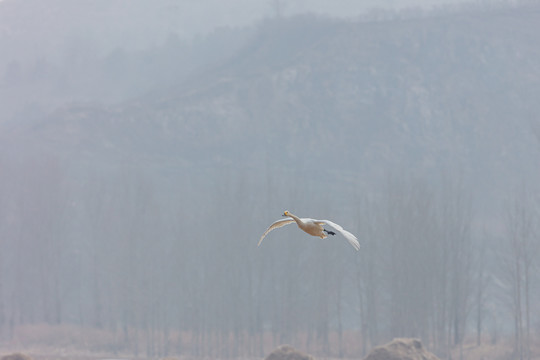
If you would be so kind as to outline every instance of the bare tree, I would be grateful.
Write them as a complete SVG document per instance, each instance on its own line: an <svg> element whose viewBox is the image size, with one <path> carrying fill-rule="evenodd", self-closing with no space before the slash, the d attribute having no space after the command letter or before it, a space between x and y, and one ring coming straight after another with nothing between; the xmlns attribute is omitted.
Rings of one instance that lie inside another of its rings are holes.
<svg viewBox="0 0 540 360"><path fill-rule="evenodd" d="M514 322L514 346L516 354L520 359L528 359L530 356L530 330L531 325L530 316L530 307L531 269L535 258L534 255L538 249L537 241L535 237L534 227L535 225L535 211L526 192L522 192L515 197L512 204L507 209L507 240L509 247L509 256L505 256L507 275L505 278L509 283L512 294L511 297Z"/></svg>
<svg viewBox="0 0 540 360"><path fill-rule="evenodd" d="M380 273L383 269L378 264L385 258L380 254L381 244L384 244L383 224L381 221L380 205L374 199L363 199L357 214L360 223L359 227L364 236L368 241L357 257L355 263L357 275L357 288L359 300L360 323L362 344L362 352L364 356L367 348L375 346L380 343L379 332L380 330L379 321L382 304L380 303L381 295L381 289L384 286L380 278Z"/></svg>
<svg viewBox="0 0 540 360"><path fill-rule="evenodd" d="M476 343L479 347L482 343L482 339L484 323L484 315L486 303L486 289L489 283L489 276L486 271L487 261L487 251L488 253L487 242L488 237L484 230L484 234L481 242L478 246L476 252L475 282L476 294L475 300L476 312Z"/></svg>

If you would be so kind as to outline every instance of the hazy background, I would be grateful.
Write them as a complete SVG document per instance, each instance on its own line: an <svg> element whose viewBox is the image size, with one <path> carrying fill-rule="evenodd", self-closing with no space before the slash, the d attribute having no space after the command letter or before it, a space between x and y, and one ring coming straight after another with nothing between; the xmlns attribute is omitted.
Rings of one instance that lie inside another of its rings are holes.
<svg viewBox="0 0 540 360"><path fill-rule="evenodd" d="M263 356L283 342L316 355L359 358L373 347L398 336L418 337L443 359L464 346L502 346L510 358L529 357L540 333L538 248L539 244L540 124L540 6L532 1L439 2L403 1L227 1L220 1L2 0L0 8L0 342L5 348L51 346L152 357L170 355L231 358ZM362 247L358 253L340 235L324 240L310 237L292 226L271 232L258 249L259 235L286 210L301 216L334 220L358 236Z"/></svg>

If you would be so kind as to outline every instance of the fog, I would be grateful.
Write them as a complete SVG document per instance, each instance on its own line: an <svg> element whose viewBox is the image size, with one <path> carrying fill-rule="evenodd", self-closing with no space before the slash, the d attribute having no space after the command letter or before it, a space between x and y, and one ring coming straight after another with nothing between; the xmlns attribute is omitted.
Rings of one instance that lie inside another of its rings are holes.
<svg viewBox="0 0 540 360"><path fill-rule="evenodd" d="M540 332L539 284L540 208L540 6L534 1L455 2L401 1L142 1L1 0L0 5L0 329L0 354L31 349L35 355L158 358L262 358L282 343L320 357L363 358L371 349L396 337L415 337L442 359L535 358ZM258 248L260 235L287 210L301 217L333 220L357 236L362 246L358 252L339 233L324 239L309 236L293 224L270 232Z"/></svg>

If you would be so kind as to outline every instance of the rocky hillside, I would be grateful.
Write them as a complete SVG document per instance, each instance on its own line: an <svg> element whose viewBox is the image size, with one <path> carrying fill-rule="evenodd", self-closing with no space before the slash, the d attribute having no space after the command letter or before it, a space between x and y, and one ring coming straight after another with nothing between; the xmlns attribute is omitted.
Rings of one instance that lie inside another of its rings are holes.
<svg viewBox="0 0 540 360"><path fill-rule="evenodd" d="M260 23L256 36L231 59L176 86L115 106L84 105L68 106L29 126L11 128L24 143L41 144L74 162L84 155L99 163L129 156L159 164L260 169L263 164L284 167L309 175L325 176L328 172L353 185L375 183L390 171L428 178L446 171L457 172L475 189L479 184L487 197L513 186L524 178L536 178L540 175L533 165L539 160L540 148L533 131L539 122L540 68L540 10L537 4L500 9L467 11L354 22L349 22L306 16ZM321 171L320 164L329 172Z"/></svg>

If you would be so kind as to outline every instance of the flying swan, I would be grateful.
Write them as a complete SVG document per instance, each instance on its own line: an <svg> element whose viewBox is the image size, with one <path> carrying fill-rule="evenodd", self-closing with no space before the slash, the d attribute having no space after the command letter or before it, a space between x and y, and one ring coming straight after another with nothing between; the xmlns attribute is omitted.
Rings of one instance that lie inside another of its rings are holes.
<svg viewBox="0 0 540 360"><path fill-rule="evenodd" d="M299 228L310 235L319 237L323 239L327 237L327 234L331 235L335 235L335 232L324 229L322 225L328 225L330 226L342 234L354 248L358 251L360 247L360 245L356 237L351 233L343 229L340 225L328 220L319 220L308 218L299 218L288 211L285 211L283 215L288 218L276 221L270 225L261 237L258 246L260 246L261 242L269 232L277 228L296 222Z"/></svg>

